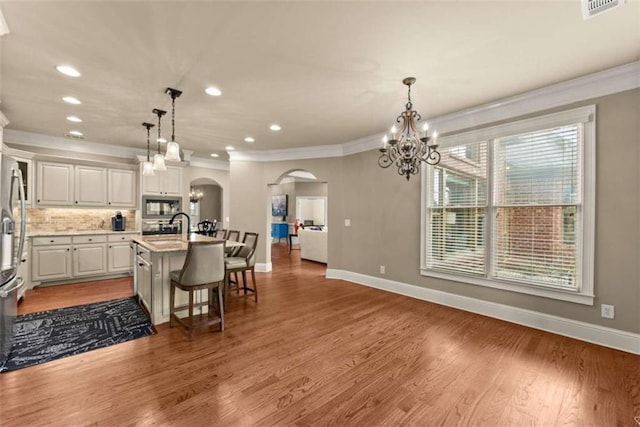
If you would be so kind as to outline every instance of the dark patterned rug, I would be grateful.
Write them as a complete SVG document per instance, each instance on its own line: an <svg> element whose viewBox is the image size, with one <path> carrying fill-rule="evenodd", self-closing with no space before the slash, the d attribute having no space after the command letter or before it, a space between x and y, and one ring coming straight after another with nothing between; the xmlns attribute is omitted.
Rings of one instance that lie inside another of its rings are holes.
<svg viewBox="0 0 640 427"><path fill-rule="evenodd" d="M155 330L135 297L64 308L16 316L14 328L15 334L14 345L7 361L0 368L0 372L15 370L96 349L154 334Z"/></svg>

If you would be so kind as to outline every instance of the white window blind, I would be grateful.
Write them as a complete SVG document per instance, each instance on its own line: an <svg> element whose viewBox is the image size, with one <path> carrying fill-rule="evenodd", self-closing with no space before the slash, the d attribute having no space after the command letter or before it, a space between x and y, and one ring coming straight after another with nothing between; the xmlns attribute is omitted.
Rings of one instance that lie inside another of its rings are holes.
<svg viewBox="0 0 640 427"><path fill-rule="evenodd" d="M493 276L502 279L539 285L573 288L577 286L576 278L580 256L575 236L575 222L579 220L581 196L579 189L580 163L579 141L582 126L575 124L566 126L496 139L494 143L493 179L495 215L492 264Z"/></svg>
<svg viewBox="0 0 640 427"><path fill-rule="evenodd" d="M595 177L595 108L590 106L441 138L441 163L423 169L423 195L424 199L422 273L431 276L588 304L593 304L593 268Z"/></svg>
<svg viewBox="0 0 640 427"><path fill-rule="evenodd" d="M444 151L440 164L429 171L432 184L428 200L429 230L430 245L427 258L427 264L430 268L447 271L455 271L470 274L485 274L485 227L487 200L487 156L486 143L482 142L453 147Z"/></svg>

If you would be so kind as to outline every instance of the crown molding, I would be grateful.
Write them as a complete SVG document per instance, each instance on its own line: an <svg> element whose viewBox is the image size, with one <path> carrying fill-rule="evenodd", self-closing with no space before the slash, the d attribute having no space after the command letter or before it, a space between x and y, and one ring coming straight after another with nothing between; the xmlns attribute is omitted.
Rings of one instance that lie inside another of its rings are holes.
<svg viewBox="0 0 640 427"><path fill-rule="evenodd" d="M63 146L65 151L70 151L79 152L87 154L102 155L130 159L142 156L146 157L147 150L116 145L106 144L83 140L75 140L70 138L58 137L10 129L4 129L4 142L16 145L27 146L60 150ZM186 162L190 159L194 151L188 150L182 150Z"/></svg>
<svg viewBox="0 0 640 427"><path fill-rule="evenodd" d="M640 87L640 61L630 63L562 82L528 92L449 114L428 119L431 128L437 129L440 134L455 132L520 116L595 98L635 89ZM230 160L270 161L297 160L327 157L337 157L360 153L380 148L384 132L333 146L322 146L275 150L243 152L230 152Z"/></svg>
<svg viewBox="0 0 640 427"><path fill-rule="evenodd" d="M135 158L139 155L146 155L146 149L140 149L93 142L83 140L79 141L70 138L58 137L41 134L9 129L4 129L4 142L17 145L53 149L60 150L63 146L65 151L71 151L89 154L96 154L129 159Z"/></svg>
<svg viewBox="0 0 640 427"><path fill-rule="evenodd" d="M231 160L252 161L264 161L268 162L279 161L320 158L341 157L344 155L343 147L340 143L335 145L328 145L308 147L304 147L289 149L284 149L260 151L232 151L228 153Z"/></svg>
<svg viewBox="0 0 640 427"><path fill-rule="evenodd" d="M219 160L215 160L206 158L195 157L191 157L190 166L196 167L200 167L210 169L223 170L228 171L230 168L228 162Z"/></svg>

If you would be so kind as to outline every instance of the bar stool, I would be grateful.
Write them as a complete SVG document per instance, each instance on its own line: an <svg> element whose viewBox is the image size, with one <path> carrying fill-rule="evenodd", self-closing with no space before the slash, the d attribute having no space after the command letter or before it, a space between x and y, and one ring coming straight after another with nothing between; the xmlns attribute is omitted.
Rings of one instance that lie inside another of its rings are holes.
<svg viewBox="0 0 640 427"><path fill-rule="evenodd" d="M225 247L225 241L216 242L189 242L185 261L182 270L170 272L170 327L174 327L172 322L176 321L187 329L190 341L193 337L194 322L193 315L194 307L201 307L208 304L208 316L211 317L214 312L214 296L216 301L218 316L208 324L220 324L220 330L224 331L224 308L222 291L225 285L225 265L224 261ZM175 296L176 288L180 289L189 293L189 302L187 306L175 307ZM209 293L207 302L194 303L194 291L208 289ZM176 311L188 310L188 323L176 315Z"/></svg>

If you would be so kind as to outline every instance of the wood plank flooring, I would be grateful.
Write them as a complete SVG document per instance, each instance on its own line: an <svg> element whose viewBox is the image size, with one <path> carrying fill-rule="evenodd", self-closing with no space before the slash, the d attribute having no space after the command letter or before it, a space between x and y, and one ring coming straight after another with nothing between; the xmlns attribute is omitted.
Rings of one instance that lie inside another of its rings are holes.
<svg viewBox="0 0 640 427"><path fill-rule="evenodd" d="M346 282L324 279L325 265L300 260L298 250L288 254L287 244L273 245L273 273L257 273L260 301L256 306L251 298L231 297L224 331L201 329L190 343L182 329L159 325L157 335L0 375L0 426L65 425L168 425L187 426L350 425L359 426L388 425L587 426L638 425L633 416L640 416L640 357L630 354ZM35 311L65 304L72 305L130 295L130 282L126 280L41 289L28 293L20 312Z"/></svg>

